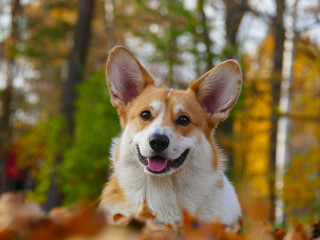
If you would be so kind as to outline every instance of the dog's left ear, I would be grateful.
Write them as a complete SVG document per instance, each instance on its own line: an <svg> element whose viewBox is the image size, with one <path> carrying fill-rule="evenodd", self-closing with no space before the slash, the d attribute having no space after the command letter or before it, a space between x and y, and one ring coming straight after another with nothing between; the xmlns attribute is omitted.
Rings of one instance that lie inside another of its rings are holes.
<svg viewBox="0 0 320 240"><path fill-rule="evenodd" d="M242 75L240 65L236 61L232 60L227 60L209 71L192 84L190 85L189 89L193 90L196 94L199 101L202 106L210 116L216 118L220 121L225 120L228 116L232 108L236 102L239 96L241 88L242 82Z"/></svg>

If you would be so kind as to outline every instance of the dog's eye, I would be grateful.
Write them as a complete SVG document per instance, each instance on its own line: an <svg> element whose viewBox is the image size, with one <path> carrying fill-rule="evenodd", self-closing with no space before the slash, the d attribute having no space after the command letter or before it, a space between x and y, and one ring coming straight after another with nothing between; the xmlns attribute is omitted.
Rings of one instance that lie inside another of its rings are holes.
<svg viewBox="0 0 320 240"><path fill-rule="evenodd" d="M151 112L147 110L143 111L140 115L141 119L145 121L151 120L152 118Z"/></svg>
<svg viewBox="0 0 320 240"><path fill-rule="evenodd" d="M180 125L185 126L189 125L190 121L189 117L186 116L186 115L182 115L175 121Z"/></svg>

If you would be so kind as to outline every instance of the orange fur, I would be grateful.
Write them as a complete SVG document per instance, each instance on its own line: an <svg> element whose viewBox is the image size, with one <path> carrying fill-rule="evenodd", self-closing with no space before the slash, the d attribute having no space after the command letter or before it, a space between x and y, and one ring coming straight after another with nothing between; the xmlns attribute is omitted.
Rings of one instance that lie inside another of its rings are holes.
<svg viewBox="0 0 320 240"><path fill-rule="evenodd" d="M225 188L224 187L224 179L222 174L219 179L216 184L217 184L217 186L221 189Z"/></svg>
<svg viewBox="0 0 320 240"><path fill-rule="evenodd" d="M117 146L115 154L115 161L118 161L119 160L120 148L121 147Z"/></svg>
<svg viewBox="0 0 320 240"><path fill-rule="evenodd" d="M101 196L102 202L107 203L126 203L126 198L123 192L122 188L120 188L117 177L113 174L110 178L103 191Z"/></svg>

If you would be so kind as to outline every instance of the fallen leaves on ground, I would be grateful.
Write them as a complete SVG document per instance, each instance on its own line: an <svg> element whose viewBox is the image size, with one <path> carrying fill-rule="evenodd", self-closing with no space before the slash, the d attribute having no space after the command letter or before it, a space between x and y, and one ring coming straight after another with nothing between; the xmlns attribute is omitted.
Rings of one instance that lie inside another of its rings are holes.
<svg viewBox="0 0 320 240"><path fill-rule="evenodd" d="M40 206L36 203L25 201L24 197L20 194L7 193L2 195L0 199L0 240L22 239L25 240L59 240L63 239L72 240L113 240L138 239L149 240L153 239L158 240L178 240L182 239L189 240L207 239L220 240L253 240L257 239L268 240L320 240L320 222L314 224L310 226L297 225L285 233L284 229L280 229L274 230L272 226L266 222L262 222L259 227L254 228L248 233L242 233L240 223L227 227L218 222L210 223L203 223L186 213L184 215L184 221L181 225L169 226L164 226L157 223L145 204L140 209L134 217L130 218L117 214L114 218L116 224L112 226L107 224L105 215L96 209L96 204L91 204L81 207L67 208L63 207L55 208L48 214L42 211Z"/></svg>

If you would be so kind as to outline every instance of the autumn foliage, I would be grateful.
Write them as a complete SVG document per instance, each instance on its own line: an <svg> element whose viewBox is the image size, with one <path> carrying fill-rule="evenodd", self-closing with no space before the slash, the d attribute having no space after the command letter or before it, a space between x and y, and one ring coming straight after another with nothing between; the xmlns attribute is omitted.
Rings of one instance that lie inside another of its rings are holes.
<svg viewBox="0 0 320 240"><path fill-rule="evenodd" d="M183 223L173 226L162 226L154 222L154 218L146 206L142 206L137 214L132 218L128 218L121 216L115 217L116 225L107 225L104 214L97 209L95 203L88 204L72 208L61 207L53 209L47 214L42 211L39 205L33 202L26 202L23 196L19 194L8 193L1 196L0 201L0 240L18 239L29 240L37 240L84 239L150 239L168 240L181 239L191 240L200 239L229 240L259 239L268 240L302 240L319 239L320 235L320 222L314 224L310 226L304 226L300 224L292 228L286 233L284 229L273 229L271 225L266 222L261 221L257 221L254 228L250 228L250 231L244 229L240 222L231 227L226 227L218 222L210 223L202 223L185 212Z"/></svg>
<svg viewBox="0 0 320 240"><path fill-rule="evenodd" d="M1 239L80 239L74 235L98 239L105 234L119 238L138 237L168 239L190 238L239 239L311 239L319 236L319 223L311 224L320 220L320 80L319 1L297 0L254 1L250 0L73 0L66 1L55 0L0 0L0 193L17 190L16 181L24 181L19 190L24 192L28 203L21 195L2 195L0 203L0 219ZM113 139L121 132L116 111L111 105L105 81L105 64L109 51L116 45L124 45L129 48L154 78L159 87L184 88L216 64L230 58L238 60L242 66L244 80L241 95L229 118L220 124L215 134L227 157L226 172L234 184L242 206L244 223L241 234L217 224L195 224L191 217L186 216L184 228L163 229L154 224L147 213L133 220L115 216L127 226L117 228L106 225L100 213L94 210L94 206L79 208L59 208L47 214L42 211L39 205L51 200L51 196L59 192L61 196L53 205L72 206L83 198L95 199L100 195L110 173L109 148ZM91 19L91 33L86 35L88 42L86 64L77 68L83 76L82 81L71 90L77 93L72 106L73 126L69 128L70 136L62 134L67 122L59 110L64 103L63 92L67 85L71 51L80 38L74 36L80 10L80 2L95 2L95 7ZM278 130L275 124L279 118L286 119L290 122L286 132L287 160L279 166L273 153L277 143L271 133ZM283 111L275 100L283 93L279 79L283 68L290 72L281 78L289 80L288 95L289 111ZM275 230L270 220L278 226L286 226L286 230ZM58 165L58 155L62 159ZM56 189L50 187L57 183Z"/></svg>

